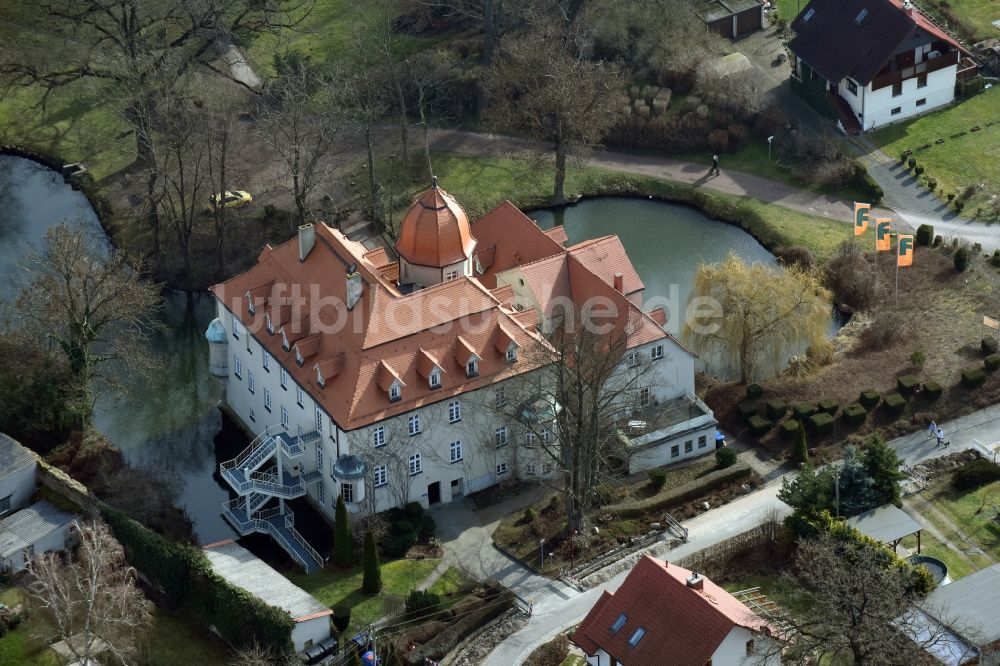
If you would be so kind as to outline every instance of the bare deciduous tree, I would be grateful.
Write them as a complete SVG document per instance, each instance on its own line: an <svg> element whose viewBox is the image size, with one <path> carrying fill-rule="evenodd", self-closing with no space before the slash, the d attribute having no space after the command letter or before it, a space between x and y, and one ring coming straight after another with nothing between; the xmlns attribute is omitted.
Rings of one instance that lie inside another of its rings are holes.
<svg viewBox="0 0 1000 666"><path fill-rule="evenodd" d="M564 202L567 158L597 144L610 129L620 113L619 98L625 85L616 68L609 63L587 59L572 28L561 21L549 19L541 22L535 30L525 35L508 37L502 43L502 53L497 63L486 75L494 122L502 127L511 127L526 133L535 139L554 143L555 167L552 201Z"/></svg>
<svg viewBox="0 0 1000 666"><path fill-rule="evenodd" d="M157 285L143 280L138 269L130 266L127 256L112 248L101 252L98 239L91 238L80 228L61 224L47 231L45 250L28 258L35 275L14 302L14 318L39 340L49 343L63 352L77 382L84 413L89 415L92 406L91 383L97 377L112 381L100 371L109 361L124 363L133 373L150 369L151 361L145 353L142 340L157 328L153 315L159 307L160 297Z"/></svg>
<svg viewBox="0 0 1000 666"><path fill-rule="evenodd" d="M79 541L79 547L72 561L65 565L58 554L46 554L29 563L29 596L32 606L65 642L76 664L95 664L110 657L120 664L133 663L133 657L152 622L152 605L137 587L135 571L126 564L123 549L103 523L90 522L75 525L73 530Z"/></svg>
<svg viewBox="0 0 1000 666"><path fill-rule="evenodd" d="M719 354L725 367L737 374L742 384L778 370L783 353L804 343L817 344L824 342L831 316L830 296L814 276L796 267L770 268L758 263L749 265L731 253L722 263L699 266L688 307L699 306L685 322L684 336L696 351L705 354Z"/></svg>

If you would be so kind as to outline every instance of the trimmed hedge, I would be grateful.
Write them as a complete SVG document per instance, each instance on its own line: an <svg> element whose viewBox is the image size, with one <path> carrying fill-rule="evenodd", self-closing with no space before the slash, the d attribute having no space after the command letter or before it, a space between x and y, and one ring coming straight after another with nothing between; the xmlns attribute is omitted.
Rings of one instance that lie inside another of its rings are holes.
<svg viewBox="0 0 1000 666"><path fill-rule="evenodd" d="M123 547L129 562L166 595L168 599L205 626L214 626L224 640L237 647L248 647L256 643L281 652L293 652L291 637L293 621L285 611L269 605L242 589L231 584L215 573L204 553L193 545L169 540L113 509L103 507L102 515Z"/></svg>
<svg viewBox="0 0 1000 666"><path fill-rule="evenodd" d="M747 386L746 394L749 399L756 399L760 398L763 394L763 389L758 383L752 383Z"/></svg>
<svg viewBox="0 0 1000 666"><path fill-rule="evenodd" d="M727 468L714 471L700 478L649 498L633 502L625 503L604 507L603 511L623 518L638 517L654 511L664 510L674 505L703 495L727 483L749 476L752 470L746 462L738 462Z"/></svg>
<svg viewBox="0 0 1000 666"><path fill-rule="evenodd" d="M1000 368L1000 354L995 353L991 354L984 358L984 366L985 370L989 372L993 372Z"/></svg>
<svg viewBox="0 0 1000 666"><path fill-rule="evenodd" d="M898 416L902 414L905 409L906 403L905 399L898 393L890 393L883 396L883 407L888 414L892 416Z"/></svg>
<svg viewBox="0 0 1000 666"><path fill-rule="evenodd" d="M757 414L757 408L755 404L749 401L745 401L737 404L737 409L740 415L743 420L748 420L752 417Z"/></svg>
<svg viewBox="0 0 1000 666"><path fill-rule="evenodd" d="M904 375L897 378L897 390L904 395L911 394L920 388L920 381L915 375Z"/></svg>
<svg viewBox="0 0 1000 666"><path fill-rule="evenodd" d="M767 433L773 426L773 422L758 415L754 415L748 418L749 429L752 435L759 437Z"/></svg>
<svg viewBox="0 0 1000 666"><path fill-rule="evenodd" d="M765 412L768 418L774 421L782 418L788 412L788 407L785 401L781 399L775 399L768 401L765 405Z"/></svg>
<svg viewBox="0 0 1000 666"><path fill-rule="evenodd" d="M819 411L831 415L835 415L839 408L839 403L834 400L827 399L825 400L820 400L817 405Z"/></svg>
<svg viewBox="0 0 1000 666"><path fill-rule="evenodd" d="M965 387L970 389L980 387L985 381L985 371L981 368L972 368L961 371L961 384Z"/></svg>
<svg viewBox="0 0 1000 666"><path fill-rule="evenodd" d="M944 391L941 385L933 381L928 381L923 384L921 394L922 398L928 401L933 401L939 399Z"/></svg>
<svg viewBox="0 0 1000 666"><path fill-rule="evenodd" d="M858 403L851 403L853 404L846 406L843 412L843 417L846 422L853 425L858 425L864 422L867 416L867 413L864 407Z"/></svg>
<svg viewBox="0 0 1000 666"><path fill-rule="evenodd" d="M809 403L798 403L792 407L794 417L799 420L803 420L814 414L817 410L816 405Z"/></svg>
<svg viewBox="0 0 1000 666"><path fill-rule="evenodd" d="M1000 479L1000 465L981 458L971 461L952 473L951 485L958 490L971 490L996 481Z"/></svg>
<svg viewBox="0 0 1000 666"><path fill-rule="evenodd" d="M922 224L918 226L915 241L918 246L929 246L932 244L934 236L934 226L927 224ZM930 189L934 189L933 185Z"/></svg>
<svg viewBox="0 0 1000 666"><path fill-rule="evenodd" d="M873 389L866 389L861 392L859 396L858 402L866 409L870 411L878 405L881 399L881 397L879 393Z"/></svg>
<svg viewBox="0 0 1000 666"><path fill-rule="evenodd" d="M794 419L788 419L779 423L780 432L782 436L789 440L793 439L795 434L801 427L800 422Z"/></svg>
<svg viewBox="0 0 1000 666"><path fill-rule="evenodd" d="M834 421L833 416L826 412L820 412L809 417L807 421L811 430L818 434L828 434L833 432L834 428Z"/></svg>
<svg viewBox="0 0 1000 666"><path fill-rule="evenodd" d="M991 337L984 337L981 341L981 352L984 354L992 354L998 352L998 343L996 339Z"/></svg>

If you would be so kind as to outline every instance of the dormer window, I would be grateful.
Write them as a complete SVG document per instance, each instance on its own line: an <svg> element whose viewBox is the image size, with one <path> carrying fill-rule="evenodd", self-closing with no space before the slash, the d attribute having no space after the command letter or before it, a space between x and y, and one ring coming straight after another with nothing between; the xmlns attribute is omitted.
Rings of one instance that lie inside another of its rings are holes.
<svg viewBox="0 0 1000 666"><path fill-rule="evenodd" d="M304 363L304 359L298 347L296 347L295 352L295 360L297 365L301 367Z"/></svg>
<svg viewBox="0 0 1000 666"><path fill-rule="evenodd" d="M265 314L265 326L268 334L273 335L274 333L273 322L271 318L270 313Z"/></svg>
<svg viewBox="0 0 1000 666"><path fill-rule="evenodd" d="M513 343L506 349L506 358L507 362L512 363L517 361L518 355L517 346Z"/></svg>
<svg viewBox="0 0 1000 666"><path fill-rule="evenodd" d="M254 301L251 295L248 292L247 297L247 309L249 314L255 314L255 308Z"/></svg>
<svg viewBox="0 0 1000 666"><path fill-rule="evenodd" d="M401 387L397 384L393 384L389 390L389 398L390 402L395 402L401 400Z"/></svg>
<svg viewBox="0 0 1000 666"><path fill-rule="evenodd" d="M430 374L428 379L430 388L432 389L436 389L441 387L441 379L440 370L434 369Z"/></svg>
<svg viewBox="0 0 1000 666"><path fill-rule="evenodd" d="M318 366L316 368L316 379L317 383L321 388L325 387L325 381L323 376Z"/></svg>
<svg viewBox="0 0 1000 666"><path fill-rule="evenodd" d="M470 358L466 365L467 377L471 378L478 376L479 372L478 367L478 359L474 357Z"/></svg>
<svg viewBox="0 0 1000 666"><path fill-rule="evenodd" d="M290 351L290 344L286 332L282 329L282 347L285 352Z"/></svg>

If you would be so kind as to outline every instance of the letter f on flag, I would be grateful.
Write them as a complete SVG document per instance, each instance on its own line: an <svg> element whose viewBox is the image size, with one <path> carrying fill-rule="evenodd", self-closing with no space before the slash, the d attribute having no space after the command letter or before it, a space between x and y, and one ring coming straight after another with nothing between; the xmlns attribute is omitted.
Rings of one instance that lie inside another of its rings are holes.
<svg viewBox="0 0 1000 666"><path fill-rule="evenodd" d="M854 202L854 221L855 219L854 230L855 236L863 235L867 231L869 219L870 204L860 203Z"/></svg>
<svg viewBox="0 0 1000 666"><path fill-rule="evenodd" d="M907 267L912 265L914 249L914 239L913 235L898 235L898 250L897 267Z"/></svg>
<svg viewBox="0 0 1000 666"><path fill-rule="evenodd" d="M876 236L876 252L891 251L891 243L890 224L893 218L876 218L875 222Z"/></svg>

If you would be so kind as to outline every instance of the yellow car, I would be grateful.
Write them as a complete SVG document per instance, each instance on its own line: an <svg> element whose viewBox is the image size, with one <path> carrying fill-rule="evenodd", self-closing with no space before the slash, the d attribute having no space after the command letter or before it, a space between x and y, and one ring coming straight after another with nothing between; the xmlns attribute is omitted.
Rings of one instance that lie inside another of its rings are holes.
<svg viewBox="0 0 1000 666"><path fill-rule="evenodd" d="M221 204L227 208L237 208L252 203L253 199L251 194L245 191L227 191L220 194L215 194L209 197L209 209L210 211Z"/></svg>

